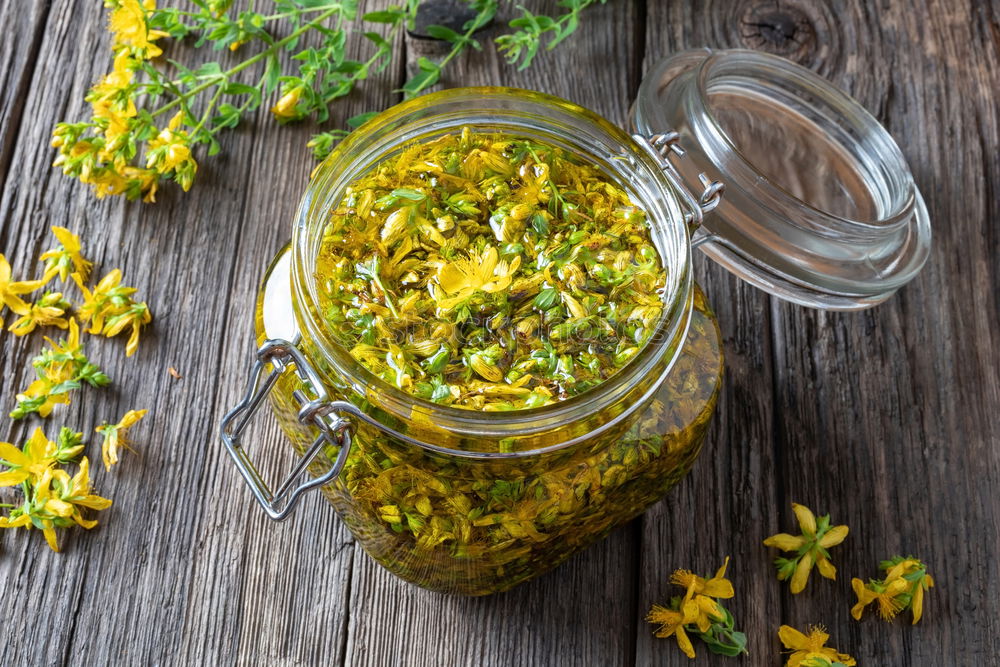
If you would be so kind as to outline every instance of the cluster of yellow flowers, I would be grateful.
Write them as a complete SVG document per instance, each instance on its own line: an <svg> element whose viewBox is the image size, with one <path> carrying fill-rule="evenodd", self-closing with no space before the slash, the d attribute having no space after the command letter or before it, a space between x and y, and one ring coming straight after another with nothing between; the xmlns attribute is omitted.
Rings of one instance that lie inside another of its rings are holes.
<svg viewBox="0 0 1000 667"><path fill-rule="evenodd" d="M93 264L82 257L80 239L65 228L53 227L52 231L61 244L39 256L45 265L45 273L40 280L14 281L9 261L0 253L0 315L5 306L20 317L8 329L20 337L41 326L54 326L68 330L68 337L57 342L45 336L48 347L31 361L38 377L17 398L17 405L9 415L16 420L34 414L48 418L55 405L69 403L69 393L85 382L98 388L111 382L84 354L77 318L65 316L71 306L59 292L47 292L36 302L28 303L21 297L45 286L57 276L64 282L71 276L85 298L75 310L82 321L91 323L90 333L115 336L129 326L133 329L125 352L129 356L136 350L140 327L152 320L147 304L133 301L134 288L119 286L121 274L116 268L91 291L83 285ZM63 426L57 439L52 442L39 427L20 449L7 442L0 443L0 481L0 487L20 487L23 497L21 505L0 504L11 509L9 515L0 517L0 528L41 528L50 547L58 552L56 529L76 524L88 529L98 523L83 516L84 509L102 510L110 506L111 501L91 493L88 457L80 458L84 450L83 434ZM107 470L118 461L119 448L128 447L124 432L145 415L147 410L130 411L116 424L101 424L95 431L103 436L102 456ZM63 466L78 462L78 471L72 476Z"/></svg>
<svg viewBox="0 0 1000 667"><path fill-rule="evenodd" d="M676 637L679 647L690 658L696 657L688 634L694 634L703 640L713 652L729 656L745 652L746 636L733 630L732 616L719 603L718 598L731 598L734 594L732 585L724 576L729 558L713 579L705 580L685 570L675 570L670 582L686 587L684 598L674 597L668 606L654 605L647 616L649 622L659 625L655 633L657 637ZM804 590L814 566L824 578L836 579L836 571L828 550L844 541L850 531L846 525L831 526L829 514L818 518L808 507L793 502L792 509L799 523L800 535L780 533L764 539L764 545L793 553L792 557L775 559L779 581L790 580L791 593L797 594ZM860 579L852 578L852 587L858 599L850 613L858 621L869 604L876 603L881 617L887 621L908 608L912 613L912 623L916 624L922 616L924 592L935 585L925 564L913 556L903 557L897 556L880 564L887 576L881 580L872 579L866 584ZM821 626L812 626L808 635L783 624L778 631L780 641L791 651L786 663L787 667L850 667L856 665L855 659L825 645L830 637Z"/></svg>
<svg viewBox="0 0 1000 667"><path fill-rule="evenodd" d="M12 509L9 516L0 516L0 528L40 528L53 551L59 551L55 529L77 524L87 529L97 526L97 521L84 518L82 509L102 510L111 506L113 501L91 493L88 458L82 457L76 474L70 479L69 473L56 464L73 462L83 450L82 435L64 427L57 442L50 441L39 427L20 450L9 443L0 442L0 462L9 469L0 474L0 487L21 485L25 496L23 504Z"/></svg>
<svg viewBox="0 0 1000 667"><path fill-rule="evenodd" d="M888 573L883 580L871 580L866 585L861 579L852 578L852 587L859 600L851 610L852 616L859 621L866 606L874 602L878 604L879 615L884 619L891 620L899 613L908 609L912 612L912 624L916 624L922 616L924 592L935 585L933 579L928 573L926 566L919 560L911 556L905 558L897 556L881 563L880 568Z"/></svg>
<svg viewBox="0 0 1000 667"><path fill-rule="evenodd" d="M808 635L786 625L782 625L778 631L779 638L785 647L791 651L786 663L786 667L851 667L857 664L855 659L850 656L825 645L830 637L821 626L811 626Z"/></svg>
<svg viewBox="0 0 1000 667"><path fill-rule="evenodd" d="M120 285L122 275L120 269L114 269L101 279L92 291L85 285L93 264L82 256L80 239L66 228L55 226L50 229L60 244L42 253L39 259L45 262L45 271L41 280L13 281L10 263L0 253L0 314L4 305L21 317L12 324L9 330L19 336L27 334L39 326L56 326L65 330L71 325L65 316L71 305L63 297L62 292L47 292L35 303L28 304L20 297L48 285L57 275L63 283L70 277L82 293L83 301L75 310L81 321L91 323L90 334L102 333L107 337L113 337L131 326L131 334L125 351L128 357L137 350L140 327L151 322L152 316L146 303L135 301L132 297L137 289Z"/></svg>
<svg viewBox="0 0 1000 667"><path fill-rule="evenodd" d="M84 382L96 387L105 386L110 380L84 356L77 319L66 315L72 306L63 296L63 292L46 292L34 303L25 302L22 296L41 289L58 276L63 282L70 276L83 296L82 303L74 307L76 315L82 323L90 323L89 333L113 337L130 327L130 334L126 347L126 356L131 356L137 350L141 327L151 322L152 316L146 302L136 302L132 297L137 289L120 285L122 273L116 268L99 281L92 291L84 284L93 264L82 256L80 239L65 228L53 226L52 231L60 244L39 256L45 264L45 273L40 280L14 281L9 261L0 253L0 314L5 306L21 317L11 324L9 331L19 336L29 334L38 327L53 326L69 331L68 338L57 343L47 337L50 348L32 361L38 377L17 398L18 403L10 417L18 419L35 412L46 418L55 404L69 403L69 392Z"/></svg>
<svg viewBox="0 0 1000 667"><path fill-rule="evenodd" d="M830 519L828 515L817 519L810 509L794 502L792 508L800 526L801 534L796 537L786 533L776 534L764 540L764 545L777 548L782 551L796 553L793 558L779 558L775 560L780 582L791 578L790 589L793 594L800 593L805 587L814 565L822 577L836 580L836 569L830 561L828 549L843 542L849 531L847 525L830 526Z"/></svg>
<svg viewBox="0 0 1000 667"><path fill-rule="evenodd" d="M191 153L191 138L188 132L178 129L184 117L184 111L178 111L162 129L153 124L155 114L139 113L134 100L138 92L135 75L145 62L160 55L162 51L154 42L167 34L148 27L147 16L156 9L154 0L104 0L110 12L108 28L113 37L112 50L115 54L112 71L91 88L86 98L93 110L90 122L74 123L59 123L54 130L52 144L60 152L53 166L62 167L63 172L93 187L98 197L125 194L131 198L142 196L146 202L154 201L161 178L172 178L188 191L198 167ZM140 148L145 143L145 164L135 162Z"/></svg>
<svg viewBox="0 0 1000 667"><path fill-rule="evenodd" d="M733 656L746 652L746 636L734 629L734 618L719 601L734 597L735 592L731 582L724 577L729 561L728 556L714 577L707 579L694 574L688 570L676 570L671 577L670 583L685 588L685 596L672 598L668 606L654 605L646 617L648 621L660 626L655 633L660 638L676 637L678 645L689 658L695 658L695 652L688 633L692 633L708 645L712 652Z"/></svg>

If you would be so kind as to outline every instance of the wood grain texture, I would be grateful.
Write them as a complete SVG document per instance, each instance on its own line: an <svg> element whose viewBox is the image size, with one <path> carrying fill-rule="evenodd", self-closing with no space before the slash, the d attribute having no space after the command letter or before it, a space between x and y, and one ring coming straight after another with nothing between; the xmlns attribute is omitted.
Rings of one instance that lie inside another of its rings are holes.
<svg viewBox="0 0 1000 667"><path fill-rule="evenodd" d="M623 125L642 70L670 52L699 46L756 48L784 55L824 75L859 99L896 137L928 202L935 233L933 254L922 274L885 305L859 314L831 314L789 306L748 287L704 259L695 273L721 318L727 365L725 389L702 459L685 481L649 513L546 576L496 597L471 599L435 595L400 582L371 562L320 497L308 497L286 523L275 526L257 512L216 438L218 420L240 394L252 348L252 306L258 280L270 256L284 243L312 163L304 148L311 126L276 129L265 108L223 139L223 155L204 161L197 185L187 195L167 189L155 206L96 199L52 168L48 136L55 122L85 113L84 92L109 66L101 3L16 0L0 3L0 19L18 39L0 41L0 249L22 276L39 270L34 258L49 245L49 224L80 230L101 273L119 265L157 315L135 358L124 360L122 340L91 340L87 348L115 381L111 390L84 390L42 425L54 431L63 423L88 431L134 407L152 411L137 433L139 450L110 474L94 470L99 491L116 500L95 531L67 531L62 554L50 553L37 533L0 534L0 618L29 620L30 630L10 632L0 664L687 665L737 664L702 651L693 664L641 620L651 603L667 598L666 578L677 566L712 572L728 554L737 595L730 605L750 639L751 655L739 664L778 665L777 625L826 624L836 645L866 664L912 667L992 664L1000 650L997 550L1000 546L1000 333L1000 3L926 0L870 2L615 0L588 13L577 35L521 73L503 63L485 42L502 30L512 8L482 35L486 49L458 60L441 85L511 85L543 90L580 103ZM763 537L792 527L791 501L805 503L851 526L851 537L836 553L839 581L816 580L798 597L776 582ZM895 552L913 552L928 561L937 580L920 626L850 620L850 576L875 577L877 562ZM41 336L0 336L1 406L12 406L14 391L26 385ZM334 121L394 103L404 72L389 70L335 107ZM289 464L276 427L265 418L253 435L265 472L275 477ZM441 52L437 43L411 38L396 45L402 63ZM0 439L19 442L40 422L0 420ZM192 51L181 45L169 54L184 60ZM527 3L534 10L554 9L548 1Z"/></svg>

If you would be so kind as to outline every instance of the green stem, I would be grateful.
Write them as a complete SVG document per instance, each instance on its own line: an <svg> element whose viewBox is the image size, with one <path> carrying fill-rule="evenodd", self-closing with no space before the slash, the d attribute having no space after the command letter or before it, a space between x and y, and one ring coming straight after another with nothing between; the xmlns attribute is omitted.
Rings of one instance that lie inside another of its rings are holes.
<svg viewBox="0 0 1000 667"><path fill-rule="evenodd" d="M234 75L255 64L265 58L271 56L287 44L292 42L302 34L314 28L331 16L341 11L342 7L338 6L327 10L308 23L301 26L284 38L276 42L268 48L218 76L211 79L202 84L191 89L185 94L153 111L151 115L155 117L179 105L183 99L189 98L212 86L227 80Z"/></svg>
<svg viewBox="0 0 1000 667"><path fill-rule="evenodd" d="M342 3L337 2L325 5L275 14L260 17L265 21L275 21L295 15L300 16L320 11L324 11L329 8L334 8L339 12L342 8Z"/></svg>
<svg viewBox="0 0 1000 667"><path fill-rule="evenodd" d="M364 73L364 78L368 77L370 68L380 60L387 56L391 57L391 52L387 53L379 48L364 64L359 70L351 75L352 89L355 82L362 80L361 73ZM387 41L392 42L402 26L402 21L395 23L387 37ZM343 96L343 94L324 99L324 102L328 104L338 97Z"/></svg>
<svg viewBox="0 0 1000 667"><path fill-rule="evenodd" d="M240 116L250 107L253 101L253 98L249 98L238 108L238 112ZM231 129L226 126L222 126L220 125L207 130L207 134L210 136L215 136L220 130L227 129Z"/></svg>
<svg viewBox="0 0 1000 667"><path fill-rule="evenodd" d="M439 71L445 67L456 57L466 49L473 34L481 27L479 18L487 12L483 12L474 19L470 21L469 27L463 34L461 40L455 43L450 51L438 64ZM412 92L411 96L424 90L427 86L423 86Z"/></svg>
<svg viewBox="0 0 1000 667"><path fill-rule="evenodd" d="M221 96L223 90L223 86L219 86L210 100L200 120L190 133L193 136L201 129L208 120L218 101Z"/></svg>
<svg viewBox="0 0 1000 667"><path fill-rule="evenodd" d="M331 8L342 9L342 3L338 2L324 5L268 15L263 15L259 18L264 21L274 21L293 16L301 16L318 12L324 11ZM180 15L195 18L201 18L205 17L207 11L211 17L210 11L207 7L201 12L197 12L171 8L170 12ZM197 28L193 25L189 25L188 28ZM211 18L218 18L213 16Z"/></svg>

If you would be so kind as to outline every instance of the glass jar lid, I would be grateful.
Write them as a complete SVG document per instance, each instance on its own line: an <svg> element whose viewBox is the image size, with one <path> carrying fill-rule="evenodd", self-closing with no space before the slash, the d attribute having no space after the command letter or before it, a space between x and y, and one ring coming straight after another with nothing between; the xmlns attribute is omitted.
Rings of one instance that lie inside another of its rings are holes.
<svg viewBox="0 0 1000 667"><path fill-rule="evenodd" d="M724 183L725 194L692 235L692 244L736 275L778 297L806 306L840 310L862 309L881 303L916 275L928 257L931 234L927 210L900 149L885 129L855 100L813 72L783 58L752 50L700 50L680 52L657 63L642 81L630 114L633 133L672 148L667 156L685 189L701 194L712 180Z"/></svg>

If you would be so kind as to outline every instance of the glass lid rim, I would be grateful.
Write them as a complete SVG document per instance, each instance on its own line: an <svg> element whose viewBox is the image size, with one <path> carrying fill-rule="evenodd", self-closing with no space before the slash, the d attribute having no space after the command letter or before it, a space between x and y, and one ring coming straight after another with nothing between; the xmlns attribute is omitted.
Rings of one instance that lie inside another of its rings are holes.
<svg viewBox="0 0 1000 667"><path fill-rule="evenodd" d="M905 226L915 195L918 191L908 164L898 144L882 123L855 98L814 71L792 60L762 51L735 49L705 49L702 61L698 64L697 89L707 119L711 121L710 127L733 154L746 167L758 173L760 178L768 187L813 213L839 223L846 223L856 228L867 229L873 232L882 232ZM810 82L824 88L824 94L837 97L839 102L850 107L852 112L865 121L871 131L877 132L878 136L892 152L892 165L880 155L880 164L889 167L893 174L902 176L907 196L904 204L895 207L891 214L874 220L868 220L842 215L825 210L791 192L783 185L761 171L737 144L723 126L710 104L706 69L712 62L731 58L745 58L762 64L779 66ZM692 50L681 53L696 53L702 50Z"/></svg>
<svg viewBox="0 0 1000 667"><path fill-rule="evenodd" d="M857 310L878 304L916 276L928 260L932 237L928 212L906 157L888 129L853 96L813 70L781 56L756 50L696 48L671 53L653 63L643 77L628 114L632 130L646 136L673 133L684 149L678 155L692 155L681 179L686 189L697 189L693 176L721 180L729 190L695 236L700 250L743 280L779 298L804 306L833 310ZM794 195L739 149L711 105L705 79L712 65L720 66L713 74L739 94L742 84L746 95L760 100L761 105L789 106L786 112L803 116L805 132L851 159L850 168L877 202L874 216L839 214ZM720 262L713 248L721 249L745 268L762 267L765 272L734 270L736 264ZM790 277L794 291L775 286ZM812 113L831 125L819 126Z"/></svg>

